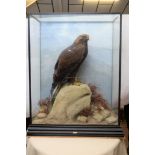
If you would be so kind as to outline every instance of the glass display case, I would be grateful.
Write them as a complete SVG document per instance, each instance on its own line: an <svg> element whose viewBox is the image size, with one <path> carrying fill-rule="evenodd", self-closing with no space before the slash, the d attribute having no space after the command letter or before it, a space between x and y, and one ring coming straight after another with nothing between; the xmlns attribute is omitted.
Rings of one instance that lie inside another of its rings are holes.
<svg viewBox="0 0 155 155"><path fill-rule="evenodd" d="M53 14L49 15L28 15L28 45L29 77L29 91L30 113L31 123L28 128L27 133L29 135L59 135L92 136L123 136L122 130L119 126L120 89L121 59L121 14Z"/></svg>

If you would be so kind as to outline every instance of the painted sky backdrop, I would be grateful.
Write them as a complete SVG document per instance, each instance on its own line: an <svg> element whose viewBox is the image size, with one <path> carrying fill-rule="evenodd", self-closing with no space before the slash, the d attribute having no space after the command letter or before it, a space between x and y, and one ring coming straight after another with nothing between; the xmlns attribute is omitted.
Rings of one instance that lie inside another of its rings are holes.
<svg viewBox="0 0 155 155"><path fill-rule="evenodd" d="M49 96L51 86L52 82L52 77L54 70L54 66L60 53L67 47L71 45L75 39L77 37L82 34L88 34L90 39L88 42L88 55L84 62L81 66L78 73L82 82L91 83L97 86L100 93L108 100L109 104L111 103L112 79L112 27L112 23L102 22L88 22L90 23L84 22L56 22L58 23L52 22L42 22L41 25L41 98L45 98L45 97Z"/></svg>

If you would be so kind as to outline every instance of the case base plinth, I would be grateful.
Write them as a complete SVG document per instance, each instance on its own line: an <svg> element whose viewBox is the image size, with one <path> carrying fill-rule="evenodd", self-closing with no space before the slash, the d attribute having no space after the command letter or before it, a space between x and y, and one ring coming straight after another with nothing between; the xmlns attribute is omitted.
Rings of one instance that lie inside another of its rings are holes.
<svg viewBox="0 0 155 155"><path fill-rule="evenodd" d="M27 136L75 136L92 137L124 137L124 134L122 128L119 126L115 126L91 125L38 125L34 124L36 125L29 125L28 129L27 130Z"/></svg>

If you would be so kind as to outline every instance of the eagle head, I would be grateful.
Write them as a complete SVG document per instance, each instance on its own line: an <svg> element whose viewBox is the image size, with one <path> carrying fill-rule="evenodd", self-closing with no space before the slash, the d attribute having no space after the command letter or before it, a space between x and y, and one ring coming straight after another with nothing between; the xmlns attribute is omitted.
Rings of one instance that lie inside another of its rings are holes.
<svg viewBox="0 0 155 155"><path fill-rule="evenodd" d="M89 35L85 34L81 34L83 35L80 35L75 39L74 44L87 43L87 42L89 39Z"/></svg>

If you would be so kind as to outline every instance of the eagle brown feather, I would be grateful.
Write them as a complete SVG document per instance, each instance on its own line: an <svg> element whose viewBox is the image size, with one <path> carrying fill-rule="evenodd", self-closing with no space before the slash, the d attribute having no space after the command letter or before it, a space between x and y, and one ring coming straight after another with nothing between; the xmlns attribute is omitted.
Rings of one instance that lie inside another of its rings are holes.
<svg viewBox="0 0 155 155"><path fill-rule="evenodd" d="M78 36L75 40L72 45L63 50L59 56L57 61L55 65L53 77L53 81L51 91L51 96L52 94L54 89L57 85L61 85L61 86L66 83L70 82L70 77L74 78L75 77L78 70L80 66L86 57L88 52L88 50L87 41L89 40L89 36L85 34Z"/></svg>

